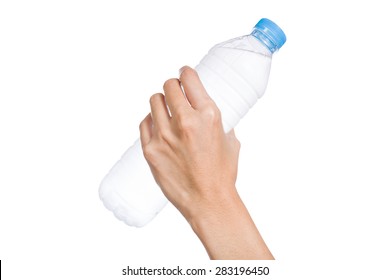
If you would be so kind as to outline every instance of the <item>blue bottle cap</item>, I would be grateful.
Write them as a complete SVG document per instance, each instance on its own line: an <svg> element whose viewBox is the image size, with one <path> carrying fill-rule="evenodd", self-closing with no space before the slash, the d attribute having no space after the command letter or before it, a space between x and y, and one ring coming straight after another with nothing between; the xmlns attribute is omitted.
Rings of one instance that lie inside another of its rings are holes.
<svg viewBox="0 0 390 280"><path fill-rule="evenodd" d="M269 50L273 53L282 47L286 40L286 36L280 27L270 20L265 18L263 18L255 25L254 29L251 34L252 35L265 44Z"/></svg>

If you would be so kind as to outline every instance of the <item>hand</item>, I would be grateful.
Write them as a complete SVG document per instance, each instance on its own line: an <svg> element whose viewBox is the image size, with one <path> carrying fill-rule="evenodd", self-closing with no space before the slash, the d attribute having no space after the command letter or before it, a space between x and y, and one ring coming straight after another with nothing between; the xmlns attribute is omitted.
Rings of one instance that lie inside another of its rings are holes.
<svg viewBox="0 0 390 280"><path fill-rule="evenodd" d="M150 100L151 112L140 125L141 135L141 141L145 157L149 164L156 181L166 196L179 210L187 219L191 219L199 211L216 203L226 196L230 196L235 193L235 183L237 175L238 154L240 145L233 132L225 134L222 127L220 111L202 86L196 72L188 67L184 67L179 79L171 79L165 82L164 87L165 97L160 93L153 95ZM184 96L181 86L186 90ZM172 116L168 112L167 105Z"/></svg>
<svg viewBox="0 0 390 280"><path fill-rule="evenodd" d="M216 105L208 95L195 71L187 66L181 69L180 79L171 79L166 81L163 88L165 96L159 92L150 98L151 113L140 123L141 142L144 154L156 181L166 196L187 220L203 243L210 257L223 259L272 258L272 257L249 215L236 190L235 183L237 175L238 159L240 144L232 131L226 134L223 129L220 112Z"/></svg>

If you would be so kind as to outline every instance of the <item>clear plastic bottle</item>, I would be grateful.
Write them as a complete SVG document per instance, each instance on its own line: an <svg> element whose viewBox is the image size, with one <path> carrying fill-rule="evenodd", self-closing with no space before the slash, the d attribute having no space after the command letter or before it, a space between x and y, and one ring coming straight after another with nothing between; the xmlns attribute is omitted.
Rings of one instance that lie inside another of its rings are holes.
<svg viewBox="0 0 390 280"><path fill-rule="evenodd" d="M231 130L265 92L270 71L272 54L280 48L286 41L286 36L278 26L270 20L263 18L256 24L251 34L223 42L214 46L195 68L206 90L221 111L223 125L225 132ZM131 226L142 227L157 215L166 204L167 200L158 186L155 182L148 165L143 155L139 138L123 155L104 178L100 186L99 195L105 206L119 219Z"/></svg>

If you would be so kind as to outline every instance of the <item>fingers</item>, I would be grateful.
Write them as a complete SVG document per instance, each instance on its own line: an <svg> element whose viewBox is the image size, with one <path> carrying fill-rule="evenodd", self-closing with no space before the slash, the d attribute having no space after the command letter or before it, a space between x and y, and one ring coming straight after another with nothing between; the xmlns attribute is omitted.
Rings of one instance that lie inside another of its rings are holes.
<svg viewBox="0 0 390 280"><path fill-rule="evenodd" d="M158 93L151 96L150 100L151 114L151 118L155 127L159 129L163 129L167 127L169 124L169 116L168 109L167 109L164 95L160 93Z"/></svg>
<svg viewBox="0 0 390 280"><path fill-rule="evenodd" d="M171 79L166 81L164 85L164 91L166 99L167 104L172 114L172 116L177 115L180 111L187 110L191 107L196 110L197 109L201 109L205 107L210 104L211 99L203 86L196 71L188 66L185 66L180 69L180 80L176 79ZM182 86L184 90L183 94Z"/></svg>
<svg viewBox="0 0 390 280"><path fill-rule="evenodd" d="M151 114L149 113L140 124L139 128L140 130L140 138L142 147L143 147L148 143L150 142L152 135L152 121Z"/></svg>
<svg viewBox="0 0 390 280"><path fill-rule="evenodd" d="M179 112L184 110L188 110L190 107L186 98L183 93L180 82L178 79L170 79L165 82L163 87L167 104L171 113L173 117L179 113Z"/></svg>
<svg viewBox="0 0 390 280"><path fill-rule="evenodd" d="M180 80L187 98L189 102L194 109L200 109L212 100L211 99L202 84L196 71L188 66L185 66L180 69Z"/></svg>

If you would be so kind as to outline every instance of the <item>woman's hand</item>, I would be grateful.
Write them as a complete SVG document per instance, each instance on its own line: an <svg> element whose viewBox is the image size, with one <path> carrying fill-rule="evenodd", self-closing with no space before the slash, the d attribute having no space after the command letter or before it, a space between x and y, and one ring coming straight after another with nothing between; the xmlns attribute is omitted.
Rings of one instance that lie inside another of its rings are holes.
<svg viewBox="0 0 390 280"><path fill-rule="evenodd" d="M141 142L144 154L156 181L166 196L188 221L204 245L211 259L269 259L273 258L249 215L236 190L235 183L236 182L240 144L232 131L226 134L223 129L220 112L213 100L209 97L200 80L195 70L188 67L182 67L179 79L171 79L166 81L164 85L164 95L159 92L150 98L151 113L140 123Z"/></svg>

